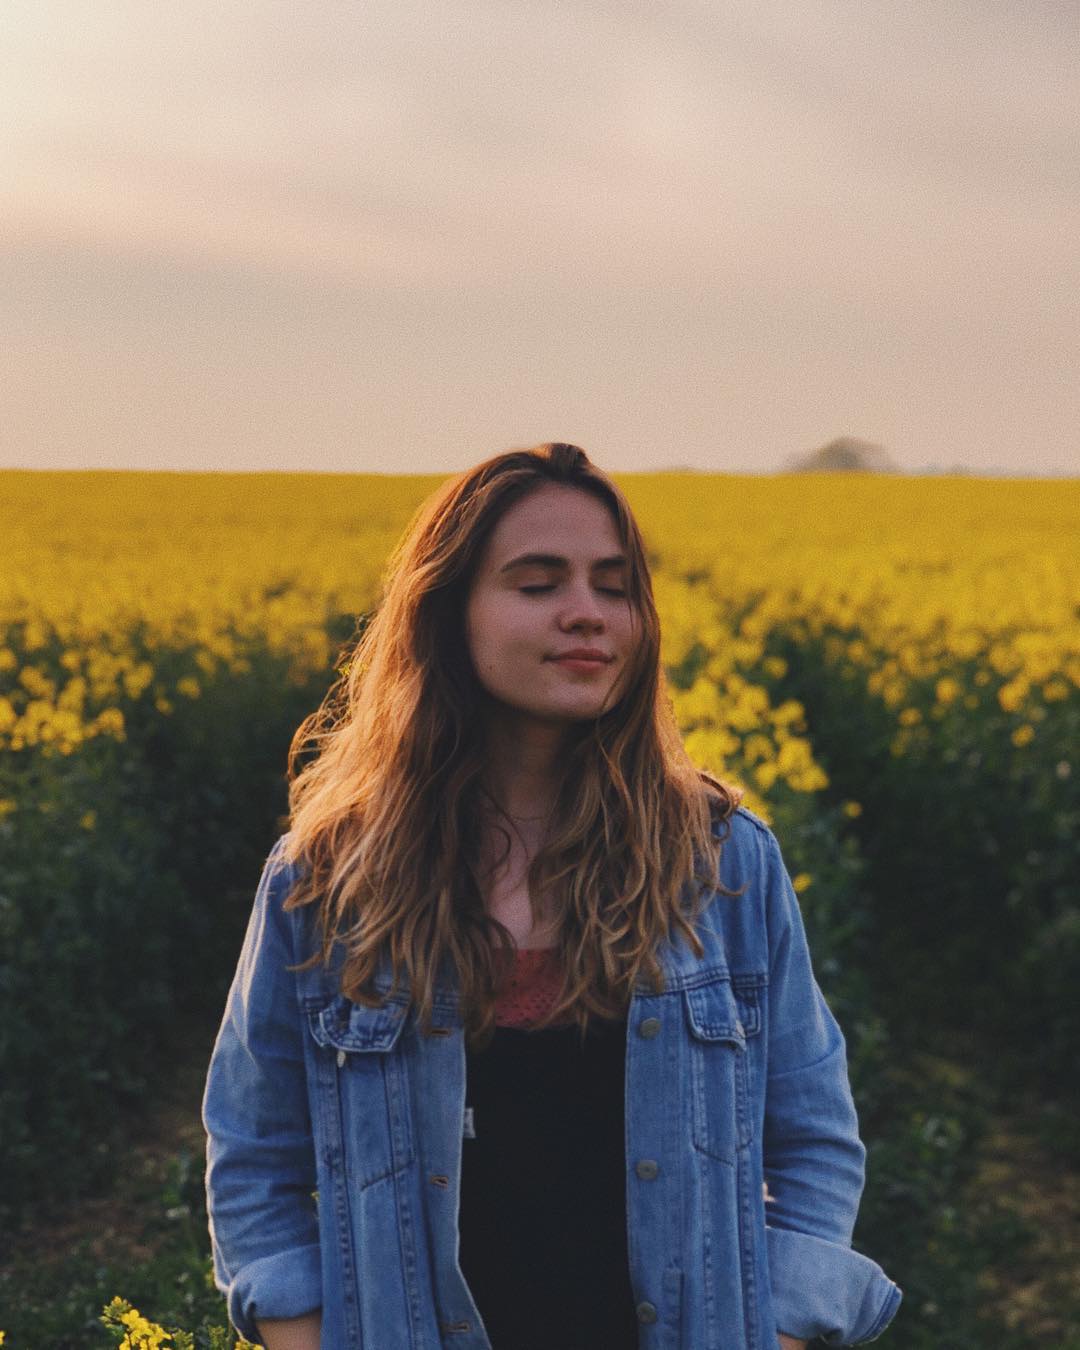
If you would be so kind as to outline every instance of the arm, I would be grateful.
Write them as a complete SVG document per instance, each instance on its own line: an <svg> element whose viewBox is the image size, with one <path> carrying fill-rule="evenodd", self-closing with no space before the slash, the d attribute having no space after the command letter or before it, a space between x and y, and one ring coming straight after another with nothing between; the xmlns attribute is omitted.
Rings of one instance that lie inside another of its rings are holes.
<svg viewBox="0 0 1080 1350"><path fill-rule="evenodd" d="M799 905L776 840L770 831L765 841L764 880L770 955L768 1053L764 1137L764 1174L770 1197L766 1212L769 1268L777 1323L794 1342L819 1336L829 1345L847 1345L876 1338L894 1316L902 1294L875 1262L851 1249L851 1239L863 1187L865 1155L848 1078L844 1037L814 978Z"/></svg>
<svg viewBox="0 0 1080 1350"><path fill-rule="evenodd" d="M231 1322L249 1340L258 1340L256 1321L299 1318L320 1308L322 1299L318 1222L312 1195L316 1188L315 1157L308 1107L301 1024L293 974L284 968L298 959L291 949L288 918L280 908L292 878L280 859L280 839L265 864L209 1067L201 1114L207 1135L206 1187L215 1285L226 1297Z"/></svg>
<svg viewBox="0 0 1080 1350"><path fill-rule="evenodd" d="M321 1313L315 1313L299 1318L283 1320L258 1320L257 1325L263 1350L320 1350L321 1326Z"/></svg>

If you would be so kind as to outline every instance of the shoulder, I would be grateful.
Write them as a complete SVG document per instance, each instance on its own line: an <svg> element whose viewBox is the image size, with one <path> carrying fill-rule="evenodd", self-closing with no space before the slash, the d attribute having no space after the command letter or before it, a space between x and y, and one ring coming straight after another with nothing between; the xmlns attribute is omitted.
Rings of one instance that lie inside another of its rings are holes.
<svg viewBox="0 0 1080 1350"><path fill-rule="evenodd" d="M256 907L279 916L283 905L296 879L298 867L290 861L288 854L289 834L279 836L267 853L262 868L256 896Z"/></svg>
<svg viewBox="0 0 1080 1350"><path fill-rule="evenodd" d="M269 850L263 865L255 899L255 915L262 924L278 934L278 938L294 952L301 947L307 914L296 910L286 911L285 904L305 871L304 860L290 857L293 838L291 831L279 836Z"/></svg>
<svg viewBox="0 0 1080 1350"><path fill-rule="evenodd" d="M725 859L728 867L736 865L753 874L768 863L774 851L779 848L774 832L763 818L745 806L740 805L724 819L713 819L712 832L721 844L721 865L720 880L727 886Z"/></svg>
<svg viewBox="0 0 1080 1350"><path fill-rule="evenodd" d="M732 822L739 822L735 828L741 828L744 832L751 831L772 838L773 834L771 828L765 820L744 805L739 805L728 819Z"/></svg>
<svg viewBox="0 0 1080 1350"><path fill-rule="evenodd" d="M308 871L307 863L296 847L296 837L291 830L278 837L270 849L264 865L264 879L271 883L275 891L281 891L284 897L292 888Z"/></svg>
<svg viewBox="0 0 1080 1350"><path fill-rule="evenodd" d="M755 830L768 836L772 835L772 829L763 818L744 805L739 805L734 812L736 816L752 825Z"/></svg>
<svg viewBox="0 0 1080 1350"><path fill-rule="evenodd" d="M317 899L310 898L288 910L284 908L300 882L310 878L311 863L302 848L298 848L295 833L289 831L279 836L269 851L264 868L261 889L265 891L264 903L268 912L268 919L277 929L290 954L291 963L298 965L309 961L322 951L321 906ZM321 968L311 972L296 972L299 988L310 991L322 978Z"/></svg>
<svg viewBox="0 0 1080 1350"><path fill-rule="evenodd" d="M771 948L778 932L777 908L783 865L777 840L772 829L762 817L740 805L726 819L713 822L713 832L721 843L716 888L706 900L697 930L708 947L715 945L724 952L727 966L733 972L762 972L769 967Z"/></svg>
<svg viewBox="0 0 1080 1350"><path fill-rule="evenodd" d="M294 836L290 830L278 837L270 849L266 861L268 866L277 869L288 866L289 849L293 842Z"/></svg>

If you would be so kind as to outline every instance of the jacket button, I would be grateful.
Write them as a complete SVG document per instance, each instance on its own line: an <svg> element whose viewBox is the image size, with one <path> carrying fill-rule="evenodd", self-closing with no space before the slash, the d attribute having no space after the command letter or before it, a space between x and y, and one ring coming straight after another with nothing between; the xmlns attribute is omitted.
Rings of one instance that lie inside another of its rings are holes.
<svg viewBox="0 0 1080 1350"><path fill-rule="evenodd" d="M659 1171L659 1167L656 1161L651 1159L643 1159L636 1162L635 1169L637 1175L640 1179L649 1180L656 1178Z"/></svg>
<svg viewBox="0 0 1080 1350"><path fill-rule="evenodd" d="M657 1311L654 1305L646 1300L637 1305L636 1310L636 1314L639 1321L644 1324L654 1324L657 1320Z"/></svg>
<svg viewBox="0 0 1080 1350"><path fill-rule="evenodd" d="M344 1067L346 1060L346 1052L340 1048L337 1053L336 1061L339 1068Z"/></svg>
<svg viewBox="0 0 1080 1350"><path fill-rule="evenodd" d="M661 1024L659 1019L654 1017L650 1017L644 1019L639 1025L639 1034L645 1038L653 1038L659 1033Z"/></svg>

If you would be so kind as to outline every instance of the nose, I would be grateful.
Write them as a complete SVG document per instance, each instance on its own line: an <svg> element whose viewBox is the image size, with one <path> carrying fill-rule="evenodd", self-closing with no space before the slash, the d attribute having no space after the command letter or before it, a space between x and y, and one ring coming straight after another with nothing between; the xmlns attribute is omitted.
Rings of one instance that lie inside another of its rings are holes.
<svg viewBox="0 0 1080 1350"><path fill-rule="evenodd" d="M568 631L584 630L593 631L602 629L604 625L603 611L592 588L586 580L568 587L566 602L559 617L560 627Z"/></svg>

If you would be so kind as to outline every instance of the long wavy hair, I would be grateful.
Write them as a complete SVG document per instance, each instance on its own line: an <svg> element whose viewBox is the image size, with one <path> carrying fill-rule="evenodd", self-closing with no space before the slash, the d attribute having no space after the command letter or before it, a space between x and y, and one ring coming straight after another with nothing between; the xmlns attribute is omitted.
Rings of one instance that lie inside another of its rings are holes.
<svg viewBox="0 0 1080 1350"><path fill-rule="evenodd" d="M643 539L623 492L574 445L550 443L497 455L446 481L422 504L389 559L376 609L346 657L345 673L294 734L288 758L290 828L284 857L303 864L285 909L316 903L322 949L296 969L306 969L343 943L340 989L350 1000L375 1007L383 1000L373 981L385 949L392 969L392 995L406 980L424 1032L430 1031L435 979L447 968L455 974L468 1043L483 1044L494 1031L496 994L516 945L508 929L486 912L480 881L481 819L491 820L491 800L482 783L484 690L472 665L466 640L465 609L491 531L508 508L546 482L568 485L590 493L609 509L627 560L626 594L641 629L612 706L568 727L564 772L544 842L528 864L527 885L535 909L541 896L556 928L561 991L542 1023L576 1021L584 1038L592 1014L605 1019L623 1014L642 974L659 993L665 986L657 946L680 929L699 956L704 949L693 925L703 898L719 887L719 853L742 792L696 767L682 745L660 660L660 630Z"/></svg>

